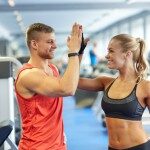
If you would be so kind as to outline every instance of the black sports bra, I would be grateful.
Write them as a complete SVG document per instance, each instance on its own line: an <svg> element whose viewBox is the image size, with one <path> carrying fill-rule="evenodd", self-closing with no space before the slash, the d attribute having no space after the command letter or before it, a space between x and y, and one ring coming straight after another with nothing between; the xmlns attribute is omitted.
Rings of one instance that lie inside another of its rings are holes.
<svg viewBox="0 0 150 150"><path fill-rule="evenodd" d="M145 109L145 108L142 107L137 98L136 93L137 83L131 93L126 97L122 99L116 100L117 99L112 99L108 97L108 92L110 88L114 82L115 80L109 85L109 86L104 93L101 104L103 110L104 110L106 117L118 118L122 119L131 120L141 120L143 113Z"/></svg>

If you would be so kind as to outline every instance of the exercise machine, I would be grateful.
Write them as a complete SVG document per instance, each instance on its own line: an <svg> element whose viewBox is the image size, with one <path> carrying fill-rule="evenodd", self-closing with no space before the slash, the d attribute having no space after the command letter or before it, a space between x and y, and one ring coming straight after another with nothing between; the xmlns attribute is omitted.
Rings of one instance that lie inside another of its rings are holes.
<svg viewBox="0 0 150 150"><path fill-rule="evenodd" d="M18 107L16 106L15 106L14 82L16 68L20 68L22 65L17 59L9 57L0 57L0 138L2 144L3 144L0 148L0 150L9 150L7 149L17 150L17 146L15 144L15 107ZM4 141L6 140L7 142Z"/></svg>

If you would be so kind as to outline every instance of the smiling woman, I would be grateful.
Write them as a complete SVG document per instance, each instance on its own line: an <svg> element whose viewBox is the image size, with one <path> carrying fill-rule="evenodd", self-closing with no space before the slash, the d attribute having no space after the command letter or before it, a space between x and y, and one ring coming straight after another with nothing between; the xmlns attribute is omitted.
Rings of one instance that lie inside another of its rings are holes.
<svg viewBox="0 0 150 150"><path fill-rule="evenodd" d="M78 88L85 90L94 91L104 91L104 93L101 104L104 111L106 115L106 122L108 130L109 142L109 150L118 150L122 149L129 150L149 150L150 142L147 134L143 129L141 120L144 111L146 107L150 108L150 82L144 78L145 72L147 67L144 59L145 43L142 39L138 38L131 37L130 35L125 34L121 34L113 37L110 41L108 47L108 53L106 57L108 61L107 67L111 69L116 69L120 72L117 78L103 76L92 79L84 78L80 78Z"/></svg>

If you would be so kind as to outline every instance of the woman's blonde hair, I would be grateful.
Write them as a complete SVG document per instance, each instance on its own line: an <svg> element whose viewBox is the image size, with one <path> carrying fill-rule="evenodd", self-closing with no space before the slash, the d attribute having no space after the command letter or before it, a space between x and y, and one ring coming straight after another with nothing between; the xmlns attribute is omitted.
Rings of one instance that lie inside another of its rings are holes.
<svg viewBox="0 0 150 150"><path fill-rule="evenodd" d="M139 76L143 77L143 75L145 75L147 68L148 68L146 60L144 57L145 45L145 44L144 40L139 38L135 38L127 34L120 34L115 36L111 39L113 40L114 39L120 42L121 47L122 47L124 52L129 51L131 51L133 54L133 60L135 64L135 68L138 75Z"/></svg>

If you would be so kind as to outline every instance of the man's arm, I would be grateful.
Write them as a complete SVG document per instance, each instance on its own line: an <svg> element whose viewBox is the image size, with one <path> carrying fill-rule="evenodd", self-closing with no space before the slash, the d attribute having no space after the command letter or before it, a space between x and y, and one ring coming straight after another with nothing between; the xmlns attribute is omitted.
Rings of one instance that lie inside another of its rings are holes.
<svg viewBox="0 0 150 150"><path fill-rule="evenodd" d="M33 95L36 93L47 96L55 96L53 97L60 96L67 96L72 95L75 93L76 87L76 83L73 83L72 80L74 78L68 78L67 73L68 75L68 71L66 71L66 75L62 76L64 77L59 77L49 76L44 72L41 70L37 68L32 68L34 69L29 69L25 70L21 73L19 77L16 86L17 84L17 89L22 96L27 97L25 96L29 94ZM73 76L73 73L72 75L69 76ZM68 70L70 70L69 68Z"/></svg>
<svg viewBox="0 0 150 150"><path fill-rule="evenodd" d="M47 76L42 70L34 68L29 70L30 69L23 71L20 75L19 79L17 82L17 90L21 90L27 93L36 93L48 96L63 96L74 95L74 94L76 90L79 78L79 59L77 55L75 56L69 57L68 65L66 70L64 74L61 78L57 78L52 76ZM72 32L70 37L68 39L67 44L69 49L69 53L74 53L79 51L81 43L82 30L80 25L76 24L74 24L72 28Z"/></svg>

